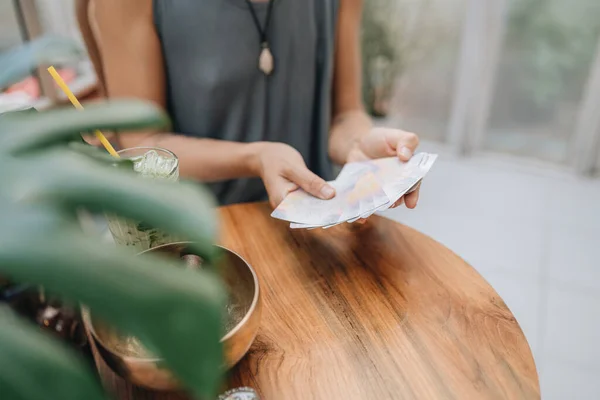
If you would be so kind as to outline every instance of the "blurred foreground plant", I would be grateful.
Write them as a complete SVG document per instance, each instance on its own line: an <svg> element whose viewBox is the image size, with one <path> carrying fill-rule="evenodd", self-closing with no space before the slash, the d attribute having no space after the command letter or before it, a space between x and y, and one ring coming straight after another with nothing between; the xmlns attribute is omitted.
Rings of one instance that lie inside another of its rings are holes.
<svg viewBox="0 0 600 400"><path fill-rule="evenodd" d="M210 272L165 267L161 258L135 257L126 251L83 234L77 220L76 211L82 207L93 212L109 211L125 217L144 221L156 227L193 241L195 250L209 263L217 256L212 245L216 229L213 199L196 185L139 179L129 168L114 168L129 163L106 157L101 151L81 144L79 133L98 129L123 130L162 126L169 122L164 114L154 106L136 101L121 101L87 106L85 110L63 109L41 112L22 112L0 115L0 274L14 281L40 285L70 301L84 303L105 320L123 332L138 336L146 346L160 356L193 394L199 397L214 395L222 373L221 318L225 296L219 280ZM0 391L3 399L100 399L105 397L88 366L63 344L44 335L6 309L0 309ZM40 61L52 61L29 47L0 57L0 87L23 76ZM57 46L55 55L63 55L66 47ZM39 45L46 55L52 53L48 47Z"/></svg>

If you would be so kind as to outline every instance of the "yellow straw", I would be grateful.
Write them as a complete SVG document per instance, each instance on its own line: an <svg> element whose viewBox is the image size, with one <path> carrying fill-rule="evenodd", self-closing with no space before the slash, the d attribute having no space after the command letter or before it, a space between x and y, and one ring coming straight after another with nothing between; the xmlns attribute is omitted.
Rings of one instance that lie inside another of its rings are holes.
<svg viewBox="0 0 600 400"><path fill-rule="evenodd" d="M47 70L60 88L65 94L75 108L79 109L83 109L83 107L77 99L64 81L52 65ZM119 158L119 156L113 147L107 139L99 130L95 130L94 132L96 136L107 151L114 157Z"/></svg>

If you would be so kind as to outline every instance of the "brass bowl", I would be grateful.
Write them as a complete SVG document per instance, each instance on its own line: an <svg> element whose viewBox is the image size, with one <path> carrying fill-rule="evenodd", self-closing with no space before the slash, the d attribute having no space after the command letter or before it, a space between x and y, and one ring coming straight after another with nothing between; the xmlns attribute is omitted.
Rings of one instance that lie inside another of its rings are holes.
<svg viewBox="0 0 600 400"><path fill-rule="evenodd" d="M236 253L218 245L224 253L223 260L219 267L219 271L228 293L228 307L237 307L237 312L228 312L230 320L226 324L226 333L221 340L224 345L226 367L231 368L246 354L254 340L258 331L261 314L261 305L258 279L255 272L249 264ZM104 362L117 374L133 384L156 390L175 390L180 389L180 385L169 370L165 368L162 359L151 356L147 357L138 355L132 356L130 352L124 351L122 345L123 337L119 337L114 330L93 316L87 308L82 307L83 322ZM187 254L194 254L187 248L188 242L180 242L161 246L142 252L141 255L153 252L165 253L178 258ZM132 340L131 336L125 340Z"/></svg>

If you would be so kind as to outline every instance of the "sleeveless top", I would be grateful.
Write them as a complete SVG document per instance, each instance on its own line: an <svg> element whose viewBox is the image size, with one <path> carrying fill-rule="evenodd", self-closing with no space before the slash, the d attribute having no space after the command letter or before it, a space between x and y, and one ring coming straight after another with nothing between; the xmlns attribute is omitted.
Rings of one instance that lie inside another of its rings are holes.
<svg viewBox="0 0 600 400"><path fill-rule="evenodd" d="M176 133L188 136L241 142L270 141L289 144L301 153L309 169L326 180L331 180L332 165L328 155L328 145L335 31L337 16L338 0L275 0L267 36L275 63L274 73L267 77L258 68L258 60L261 48L259 34L245 0L154 0L153 9L155 27L161 43L167 80L167 105ZM208 184L221 204L266 200L267 196L261 179L251 178ZM260 22L264 26L268 2L253 3Z"/></svg>

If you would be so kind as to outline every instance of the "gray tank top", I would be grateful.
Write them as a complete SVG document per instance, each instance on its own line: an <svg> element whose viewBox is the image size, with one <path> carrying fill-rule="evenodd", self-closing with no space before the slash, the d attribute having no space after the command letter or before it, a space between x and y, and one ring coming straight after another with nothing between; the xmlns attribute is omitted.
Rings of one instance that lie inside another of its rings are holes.
<svg viewBox="0 0 600 400"><path fill-rule="evenodd" d="M331 111L330 106L333 64L333 56L338 0L274 0L268 38L275 61L275 72L267 78L258 68L258 59L261 48L259 35L245 0L154 0L154 22L161 42L167 77L167 90L168 110L173 120L175 132L189 136L241 142L270 141L287 143L299 151L312 171L327 180L331 179L332 168L327 149ZM209 185L221 204L266 200L266 192L260 179L238 179ZM264 26L268 2L253 3L259 19Z"/></svg>

